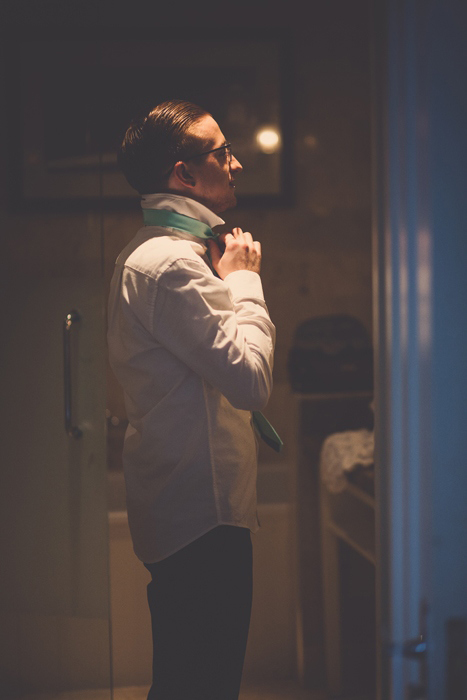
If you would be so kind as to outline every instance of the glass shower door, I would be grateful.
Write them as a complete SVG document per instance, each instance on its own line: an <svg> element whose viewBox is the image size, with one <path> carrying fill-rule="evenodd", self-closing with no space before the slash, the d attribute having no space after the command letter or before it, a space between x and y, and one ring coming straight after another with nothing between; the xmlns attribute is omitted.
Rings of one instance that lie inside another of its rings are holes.
<svg viewBox="0 0 467 700"><path fill-rule="evenodd" d="M46 104L52 88L57 96L68 66L56 46L37 43L18 46L15 77L2 88L7 98L2 102L16 113L1 115L19 128L11 134L18 139L17 162L6 161L22 172L22 192L13 210L7 197L2 198L1 348L0 533L0 697L4 700L11 698L88 698L107 700L111 695L109 560L105 427L105 329L101 215L98 210L101 187L100 158L87 166L68 157L68 166L49 145L70 147L63 119L51 124L52 115ZM57 139L50 141L50 129L62 130ZM71 202L76 193L83 194L81 203Z"/></svg>

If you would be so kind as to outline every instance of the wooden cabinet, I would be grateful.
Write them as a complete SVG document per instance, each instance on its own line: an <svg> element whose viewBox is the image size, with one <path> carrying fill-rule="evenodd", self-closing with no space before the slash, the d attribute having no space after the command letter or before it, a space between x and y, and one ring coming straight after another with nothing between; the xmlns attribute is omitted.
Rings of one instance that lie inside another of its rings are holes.
<svg viewBox="0 0 467 700"><path fill-rule="evenodd" d="M361 556L374 563L374 497L371 493L371 485L350 481L345 491L339 494L331 494L321 483L319 467L321 449L325 438L332 433L373 427L373 414L369 404L373 395L368 392L356 392L345 394L317 394L297 395L298 409L298 449L294 485L294 496L298 575L297 616L297 632L298 674L303 686L310 689L327 689L333 693L342 689L342 571L339 553L340 542L344 542Z"/></svg>
<svg viewBox="0 0 467 700"><path fill-rule="evenodd" d="M325 647L326 689L333 695L339 694L345 686L345 675L343 669L343 658L346 646L343 617L345 613L344 606L346 579L342 557L342 543L375 567L375 510L374 487L373 494L348 480L344 491L332 494L322 482L320 488L320 514L323 596L324 640ZM367 627L368 617L374 618L374 611L362 609L361 613L362 619L354 619L355 626ZM371 648L367 655L368 665L374 662ZM370 470L368 480L374 484L374 470ZM365 647L365 641L357 634L357 640L361 647ZM357 585L367 588L368 584L360 580ZM364 673L370 678L371 668L366 668ZM346 605L352 605L351 596ZM361 602L362 596L356 596ZM372 684L365 680L367 686Z"/></svg>

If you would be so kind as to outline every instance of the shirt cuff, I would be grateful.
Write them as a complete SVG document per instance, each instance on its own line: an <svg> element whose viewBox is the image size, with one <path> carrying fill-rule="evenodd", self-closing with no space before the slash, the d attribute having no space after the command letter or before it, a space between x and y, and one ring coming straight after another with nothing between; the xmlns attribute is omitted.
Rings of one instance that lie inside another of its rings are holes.
<svg viewBox="0 0 467 700"><path fill-rule="evenodd" d="M233 298L255 298L264 301L264 297L261 279L257 272L246 270L238 270L229 274L224 280L225 284L228 286Z"/></svg>

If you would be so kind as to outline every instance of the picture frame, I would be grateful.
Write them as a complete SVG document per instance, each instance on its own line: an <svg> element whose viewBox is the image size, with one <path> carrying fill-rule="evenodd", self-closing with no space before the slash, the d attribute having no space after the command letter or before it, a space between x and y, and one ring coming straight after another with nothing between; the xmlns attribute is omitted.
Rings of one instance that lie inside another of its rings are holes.
<svg viewBox="0 0 467 700"><path fill-rule="evenodd" d="M228 40L201 42L192 38L133 39L117 37L77 40L23 41L19 50L17 89L19 93L17 195L23 206L36 207L106 206L134 207L140 196L129 186L117 165L116 152L131 118L145 115L157 104L167 99L185 99L201 105L218 121L243 169L236 182L238 202L242 206L287 205L292 200L292 102L290 94L289 53L286 41L275 36Z"/></svg>

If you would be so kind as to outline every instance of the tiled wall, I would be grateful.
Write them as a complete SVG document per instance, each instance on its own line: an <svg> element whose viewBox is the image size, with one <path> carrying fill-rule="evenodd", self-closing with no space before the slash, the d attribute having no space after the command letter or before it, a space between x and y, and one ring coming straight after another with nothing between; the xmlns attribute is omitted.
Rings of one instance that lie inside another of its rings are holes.
<svg viewBox="0 0 467 700"><path fill-rule="evenodd" d="M266 300L277 331L274 378L275 389L266 413L271 418L287 445L279 458L269 450L261 450L260 464L281 463L285 470L293 458L295 432L293 398L289 389L287 373L287 357L297 325L309 317L323 314L348 313L359 319L371 333L372 313L371 303L370 115L369 19L367 3L363 1L345 3L333 1L318 9L310 5L311 15L301 17L299 9L292 2L289 13L280 18L251 10L242 22L282 26L292 45L291 93L294 103L286 106L292 116L290 124L294 137L294 201L292 206L248 209L239 207L223 214L227 224L240 226L262 242L263 256L262 277ZM106 213L104 221L106 278L110 279L114 258L140 225L140 213ZM109 407L114 415L122 414L121 397L111 378L109 384ZM240 16L237 12L232 18L232 35L241 37Z"/></svg>
<svg viewBox="0 0 467 700"><path fill-rule="evenodd" d="M370 129L369 54L367 3L361 0L351 3L333 1L325 4L289 3L287 12L271 18L257 12L240 13L238 5L229 20L229 35L238 36L240 51L242 27L282 27L293 45L293 115L295 202L286 208L251 209L239 208L226 214L227 223L249 229L263 244L262 279L271 316L277 328L277 339L274 394L266 411L286 443L282 456L261 448L260 471L263 475L263 505L262 529L256 536L257 595L245 673L261 673L273 663L280 674L289 673L293 661L293 576L289 562L291 543L288 498L267 497L273 480L285 484L276 474L293 469L297 431L295 400L289 389L286 365L296 326L310 316L333 313L351 313L371 329L370 173ZM40 214L6 213L6 206L2 215L4 242L18 260L24 247L50 256L50 275L60 274L64 249L73 266L73 244L83 240L79 230L96 231L95 246L88 249L88 265L92 273L99 263L101 218L97 215L65 213ZM144 568L138 581L131 579L136 569L121 569L132 554L127 536L112 537L111 554L115 585L123 588L113 590L115 633L126 613L125 585L140 592L133 612L136 621L146 608L144 598ZM115 257L139 226L138 213L104 211L103 218L106 280L110 277ZM150 629L133 625L124 635L136 651L144 642L146 651L135 658L120 654L117 639L115 645L117 682L134 683L124 675L128 672L147 674L148 634ZM133 13L122 2L101 20L110 27L145 26L159 29L161 5L152 19L143 12ZM120 391L109 373L108 406L113 415L124 415ZM55 234L56 244L43 251L41 231ZM192 26L206 35L216 30L213 21ZM104 3L96 3L91 18L77 13L78 21L94 21ZM32 12L19 18L20 29L37 20ZM3 191L9 183L8 170L1 168ZM284 563L271 577L270 560ZM57 28L68 21L64 16L53 16ZM173 22L174 33L180 21L188 23L188 16ZM4 125L4 145L6 149L8 130ZM41 16L41 27L48 22Z"/></svg>

